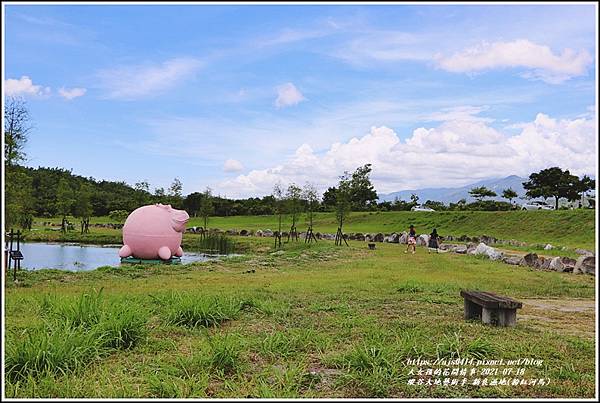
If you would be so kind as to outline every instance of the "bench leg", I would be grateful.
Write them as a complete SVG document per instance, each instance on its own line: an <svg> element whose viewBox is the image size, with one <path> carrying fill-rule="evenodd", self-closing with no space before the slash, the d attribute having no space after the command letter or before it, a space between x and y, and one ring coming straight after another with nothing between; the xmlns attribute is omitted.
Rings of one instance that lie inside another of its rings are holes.
<svg viewBox="0 0 600 403"><path fill-rule="evenodd" d="M516 309L490 309L482 308L482 322L490 325L507 327L516 325Z"/></svg>
<svg viewBox="0 0 600 403"><path fill-rule="evenodd" d="M478 305L466 299L464 301L464 316L465 320L477 320L481 319L482 315L482 308Z"/></svg>
<svg viewBox="0 0 600 403"><path fill-rule="evenodd" d="M494 309L483 308L482 311L482 321L484 324L497 325L498 325L498 310Z"/></svg>
<svg viewBox="0 0 600 403"><path fill-rule="evenodd" d="M498 311L498 325L501 326L515 326L516 324L516 309L502 309Z"/></svg>

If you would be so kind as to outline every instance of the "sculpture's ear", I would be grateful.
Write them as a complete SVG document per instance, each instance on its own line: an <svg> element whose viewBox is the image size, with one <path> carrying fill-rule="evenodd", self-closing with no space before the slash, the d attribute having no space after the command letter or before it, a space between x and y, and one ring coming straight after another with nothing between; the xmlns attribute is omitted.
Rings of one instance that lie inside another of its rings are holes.
<svg viewBox="0 0 600 403"><path fill-rule="evenodd" d="M186 211L179 210L175 210L174 214L173 214L171 219L172 227L175 231L179 232L183 232L187 223L189 219L189 216Z"/></svg>

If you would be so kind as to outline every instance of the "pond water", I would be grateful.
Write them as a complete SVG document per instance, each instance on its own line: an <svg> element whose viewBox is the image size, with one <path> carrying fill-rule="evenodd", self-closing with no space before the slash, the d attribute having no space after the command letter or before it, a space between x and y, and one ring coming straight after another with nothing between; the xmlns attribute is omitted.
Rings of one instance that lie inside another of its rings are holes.
<svg viewBox="0 0 600 403"><path fill-rule="evenodd" d="M120 265L120 259L118 255L119 246L106 246L56 243L21 243L21 250L24 258L21 262L21 268L28 270L51 269L59 269L73 271L86 271L93 270L102 266L116 266ZM184 252L184 256L180 259L182 264L215 259L215 256L209 256L199 253L192 253Z"/></svg>

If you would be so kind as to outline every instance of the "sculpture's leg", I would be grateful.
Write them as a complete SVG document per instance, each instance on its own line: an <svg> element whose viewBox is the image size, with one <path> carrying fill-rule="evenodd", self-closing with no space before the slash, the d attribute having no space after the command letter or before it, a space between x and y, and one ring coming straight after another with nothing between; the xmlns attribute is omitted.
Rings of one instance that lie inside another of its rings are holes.
<svg viewBox="0 0 600 403"><path fill-rule="evenodd" d="M171 257L171 253L170 249L166 246L162 246L164 247L159 248L158 253L159 257L164 260L169 260Z"/></svg>
<svg viewBox="0 0 600 403"><path fill-rule="evenodd" d="M179 246L176 252L175 255L176 256L180 257L183 256L183 249L180 247Z"/></svg>
<svg viewBox="0 0 600 403"><path fill-rule="evenodd" d="M132 251L129 245L125 245L121 247L119 251L119 256L122 258L128 257L132 255Z"/></svg>

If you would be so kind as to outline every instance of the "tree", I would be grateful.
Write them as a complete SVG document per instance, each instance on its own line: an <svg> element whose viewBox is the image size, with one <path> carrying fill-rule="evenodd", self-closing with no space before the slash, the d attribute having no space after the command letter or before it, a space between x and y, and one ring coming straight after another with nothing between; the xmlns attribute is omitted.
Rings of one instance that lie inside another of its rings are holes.
<svg viewBox="0 0 600 403"><path fill-rule="evenodd" d="M478 187L472 188L469 192L469 194L479 202L481 202L484 198L489 197L494 197L498 195L495 192L491 190L486 188L485 186L480 186L482 187Z"/></svg>
<svg viewBox="0 0 600 403"><path fill-rule="evenodd" d="M72 212L73 207L75 202L73 190L66 179L62 178L58 184L56 195L57 199L56 205L58 214L62 217L61 226L61 230L65 233L68 229L67 222L67 218Z"/></svg>
<svg viewBox="0 0 600 403"><path fill-rule="evenodd" d="M35 207L32 189L32 180L24 171L20 166L7 166L5 173L5 207L4 222L5 230L7 230L12 226L18 224L25 229L31 229Z"/></svg>
<svg viewBox="0 0 600 403"><path fill-rule="evenodd" d="M153 194L154 202L157 203L164 203L166 199L166 193L163 187L159 187L161 188L155 188L154 195Z"/></svg>
<svg viewBox="0 0 600 403"><path fill-rule="evenodd" d="M25 160L26 155L23 149L27 141L28 135L32 128L30 115L24 99L15 97L7 97L4 109L4 135L5 143L4 148L5 164L11 166L16 164L21 161Z"/></svg>
<svg viewBox="0 0 600 403"><path fill-rule="evenodd" d="M528 181L523 182L523 186L526 191L526 196L530 198L536 198L540 197L547 198L554 197L555 201L555 209L558 209L558 200L563 197L569 200L576 200L579 194L579 184L580 182L578 177L570 174L569 170L564 171L558 167L551 167L530 175Z"/></svg>
<svg viewBox="0 0 600 403"><path fill-rule="evenodd" d="M595 189L595 180L586 175L584 175L581 179L577 185L577 192L582 195L581 196L582 203L579 204L579 208L583 206L583 198L586 196L587 192Z"/></svg>
<svg viewBox="0 0 600 403"><path fill-rule="evenodd" d="M142 206L150 202L150 186L148 181L144 180L134 184L134 188L136 192L136 198L135 196L137 207Z"/></svg>
<svg viewBox="0 0 600 403"><path fill-rule="evenodd" d="M281 182L277 182L274 186L272 194L275 200L275 210L278 217L278 230L275 236L275 248L281 248L282 226L282 218L285 211L285 198L283 188Z"/></svg>
<svg viewBox="0 0 600 403"><path fill-rule="evenodd" d="M336 245L341 245L343 240L348 246L343 234L343 224L351 209L351 175L346 171L341 177L336 192L336 219L338 223L338 228L335 241Z"/></svg>
<svg viewBox="0 0 600 403"><path fill-rule="evenodd" d="M148 181L146 180L142 181L141 181L134 184L134 189L138 191L144 191L149 193L150 186Z"/></svg>
<svg viewBox="0 0 600 403"><path fill-rule="evenodd" d="M183 201L182 194L183 184L178 178L174 178L174 179L168 190L168 194L170 203L173 207L181 208Z"/></svg>
<svg viewBox="0 0 600 403"><path fill-rule="evenodd" d="M73 213L74 217L79 218L81 225L81 234L89 232L89 224L90 218L93 213L92 202L91 204L92 193L92 189L90 185L86 184L82 184L75 198L74 202Z"/></svg>
<svg viewBox="0 0 600 403"><path fill-rule="evenodd" d="M313 214L318 205L319 201L318 192L315 186L310 183L306 183L303 192L303 198L307 204L307 210L308 228L306 233L305 242L310 242L314 239L316 243L316 238L313 233Z"/></svg>
<svg viewBox="0 0 600 403"><path fill-rule="evenodd" d="M336 206L336 198L337 188L335 187L329 187L324 193L322 199L322 206L325 211L330 211L335 210Z"/></svg>
<svg viewBox="0 0 600 403"><path fill-rule="evenodd" d="M424 206L432 209L437 211L441 211L446 209L445 203L437 201L427 200L424 204Z"/></svg>
<svg viewBox="0 0 600 403"><path fill-rule="evenodd" d="M412 207L417 205L419 200L419 196L413 193L410 197Z"/></svg>
<svg viewBox="0 0 600 403"><path fill-rule="evenodd" d="M517 198L518 196L518 194L511 188L507 188L509 189L504 189L502 193L502 197L509 200L509 202L512 206L512 199Z"/></svg>
<svg viewBox="0 0 600 403"><path fill-rule="evenodd" d="M114 210L109 212L109 217L114 220L118 222L122 222L123 221L128 217L129 213L128 211L124 210Z"/></svg>
<svg viewBox="0 0 600 403"><path fill-rule="evenodd" d="M200 215L203 219L204 226L203 229L203 235L208 229L208 220L211 215L214 214L214 207L213 200L212 191L208 186L204 192L203 192L199 210Z"/></svg>
<svg viewBox="0 0 600 403"><path fill-rule="evenodd" d="M465 198L459 200L455 203L449 203L449 210L459 210L461 211L466 210L467 203Z"/></svg>
<svg viewBox="0 0 600 403"><path fill-rule="evenodd" d="M286 191L287 210L292 218L292 222L290 230L288 237L288 242L290 238L297 241L298 239L296 224L298 219L298 215L300 214L302 205L302 189L292 182L288 187Z"/></svg>
<svg viewBox="0 0 600 403"><path fill-rule="evenodd" d="M193 192L185 197L183 201L183 206L186 211L192 216L196 217L200 209L201 204L203 196L203 194L199 192Z"/></svg>
<svg viewBox="0 0 600 403"><path fill-rule="evenodd" d="M364 210L376 204L378 197L373 185L370 180L369 176L372 170L372 164L365 164L365 165L356 169L352 174L349 183L350 200L352 209L356 211Z"/></svg>

